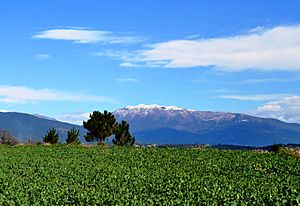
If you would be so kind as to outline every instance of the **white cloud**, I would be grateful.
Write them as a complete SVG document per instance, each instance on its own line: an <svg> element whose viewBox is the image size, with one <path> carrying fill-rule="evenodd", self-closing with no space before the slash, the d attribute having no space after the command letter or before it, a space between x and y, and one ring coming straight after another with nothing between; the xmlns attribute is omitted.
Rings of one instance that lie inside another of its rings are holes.
<svg viewBox="0 0 300 206"><path fill-rule="evenodd" d="M215 38L192 40L174 40L158 43L150 46L149 50L140 51L139 56L136 60L128 61L123 61L135 65L139 62L144 62L171 68L180 68L203 67L211 66L228 71L236 71L249 69L266 70L279 70L300 71L300 25L293 26L280 26L269 29L262 29L262 28L251 30L245 34L233 36Z"/></svg>
<svg viewBox="0 0 300 206"><path fill-rule="evenodd" d="M207 92L218 93L231 93L235 91L230 89L225 89L224 88L220 89L215 89L207 90Z"/></svg>
<svg viewBox="0 0 300 206"><path fill-rule="evenodd" d="M122 83L136 83L139 81L137 79L133 78L119 78L115 80Z"/></svg>
<svg viewBox="0 0 300 206"><path fill-rule="evenodd" d="M288 94L262 94L258 95L227 95L219 96L219 97L228 99L232 99L246 101L269 101L262 105L257 108L256 110L248 112L248 114L261 117L268 118L272 118L279 119L279 120L287 122L300 123L300 96Z"/></svg>
<svg viewBox="0 0 300 206"><path fill-rule="evenodd" d="M218 96L218 98L229 99L237 100L248 101L268 101L276 99L279 99L290 95L288 94L255 94L253 95L222 95Z"/></svg>
<svg viewBox="0 0 300 206"><path fill-rule="evenodd" d="M132 52L124 50L120 51L117 51L107 50L105 51L93 53L94 56L103 57L109 57L115 59L119 59L123 61L119 66L121 67L128 68L134 68L142 66L141 63L137 63L141 60L139 58L138 60L139 54L138 52Z"/></svg>
<svg viewBox="0 0 300 206"><path fill-rule="evenodd" d="M91 43L103 43L112 44L133 43L137 43L143 41L144 39L139 37L133 36L129 36L112 32L108 31L94 30L81 29L69 28L64 28L62 29L51 29L39 32L39 33L33 36L33 38L43 39L64 40L71 41L75 43L80 43L84 44Z"/></svg>
<svg viewBox="0 0 300 206"><path fill-rule="evenodd" d="M83 121L85 121L89 119L89 115L92 113L88 112L81 112L77 111L79 112L67 113L63 114L56 117L56 119L63 122L67 122L73 124L82 125L83 123Z"/></svg>
<svg viewBox="0 0 300 206"><path fill-rule="evenodd" d="M188 36L184 39L198 39L203 35L199 34L193 34Z"/></svg>
<svg viewBox="0 0 300 206"><path fill-rule="evenodd" d="M37 54L35 55L36 59L43 60L49 59L52 57L48 54Z"/></svg>
<svg viewBox="0 0 300 206"><path fill-rule="evenodd" d="M253 112L254 115L262 117L274 118L279 119L283 121L289 122L300 123L300 96L289 96L277 100L275 101L271 101L257 108L257 110Z"/></svg>
<svg viewBox="0 0 300 206"><path fill-rule="evenodd" d="M126 67L124 68L128 67L127 68L139 67L143 65L134 64L136 63L126 62L121 63L119 66L122 67Z"/></svg>
<svg viewBox="0 0 300 206"><path fill-rule="evenodd" d="M54 90L46 88L42 89L34 89L26 87L19 86L1 85L0 86L0 102L10 104L23 103L43 101L63 101L82 102L86 101L95 102L113 102L114 100L108 97L100 96L96 96L84 94L66 92L62 91Z"/></svg>
<svg viewBox="0 0 300 206"><path fill-rule="evenodd" d="M259 79L249 79L243 80L239 83L248 83L250 84L255 83L253 84L258 83L264 83L279 82L279 83L292 82L300 81L300 78L259 78L261 79L257 78Z"/></svg>
<svg viewBox="0 0 300 206"><path fill-rule="evenodd" d="M115 59L119 59L123 61L123 62L118 66L127 68L146 67L154 68L156 67L160 67L165 64L166 64L166 61L144 61L142 57L141 56L141 51L128 51L124 50L118 51L107 50L105 51L93 53L94 56L103 57L109 57Z"/></svg>
<svg viewBox="0 0 300 206"><path fill-rule="evenodd" d="M107 50L98 52L91 53L95 56L102 57L108 57L116 59L127 60L128 60L128 59L133 61L135 56L139 55L138 54L138 53L125 50L114 51L112 50Z"/></svg>
<svg viewBox="0 0 300 206"><path fill-rule="evenodd" d="M257 112L277 112L281 110L282 109L281 105L277 102L270 102L262 106L257 109Z"/></svg>

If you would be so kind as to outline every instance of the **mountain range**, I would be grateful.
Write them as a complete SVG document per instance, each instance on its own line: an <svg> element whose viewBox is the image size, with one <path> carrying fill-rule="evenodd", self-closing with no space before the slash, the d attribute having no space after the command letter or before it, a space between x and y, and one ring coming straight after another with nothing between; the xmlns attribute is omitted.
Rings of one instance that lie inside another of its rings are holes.
<svg viewBox="0 0 300 206"><path fill-rule="evenodd" d="M253 117L248 115L235 113L204 111L198 111L190 110L174 106L146 105L139 105L137 106L131 106L120 109L114 112L115 117L119 120L126 120L131 126L131 132L135 135L138 142L143 143L176 144L202 144L202 143L215 145L218 144L230 144L256 146L268 145L276 143L283 143L281 144L293 143L300 144L300 124L291 123L287 123L274 119Z"/></svg>
<svg viewBox="0 0 300 206"><path fill-rule="evenodd" d="M255 146L262 146L276 143L287 144L289 143L300 144L300 124L283 122L275 119L264 118L260 118L243 114L235 113L204 111L198 111L190 110L174 106L146 105L139 105L135 106L130 106L117 110L113 113L118 121L125 120L130 124L130 131L135 137L137 143L144 144L209 144L213 145L222 144ZM80 130L81 137L81 141L84 142L83 135L87 132L82 126L61 122L54 119L39 115L34 115L12 112L0 113L0 129L8 130L13 135L20 141L25 141L29 139L36 141L42 141L42 138L46 133L48 129L54 127L58 132L61 138L60 141L64 142L67 135L67 131L74 127Z"/></svg>
<svg viewBox="0 0 300 206"><path fill-rule="evenodd" d="M55 128L60 137L60 142L64 142L67 136L67 132L73 127L80 130L81 137L80 138L81 141L84 141L83 134L86 132L82 126L69 124L69 123L60 122L55 119L47 117L40 115L35 115L13 112L0 112L0 129L9 131L14 137L16 137L19 142L24 142L29 140L34 141L43 141L43 137L47 132L51 128Z"/></svg>

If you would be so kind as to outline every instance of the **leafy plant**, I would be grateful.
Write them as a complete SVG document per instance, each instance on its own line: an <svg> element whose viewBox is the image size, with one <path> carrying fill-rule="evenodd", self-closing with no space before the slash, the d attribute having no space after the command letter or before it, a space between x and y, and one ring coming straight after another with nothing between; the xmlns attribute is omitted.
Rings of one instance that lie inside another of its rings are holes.
<svg viewBox="0 0 300 206"><path fill-rule="evenodd" d="M51 147L39 146L6 147L0 145L0 205L300 205L300 159L294 157L272 153L261 153L250 151L239 151L204 149L141 148L125 147L114 147L102 149L95 147L85 147L81 146L67 147L63 145L56 145Z"/></svg>

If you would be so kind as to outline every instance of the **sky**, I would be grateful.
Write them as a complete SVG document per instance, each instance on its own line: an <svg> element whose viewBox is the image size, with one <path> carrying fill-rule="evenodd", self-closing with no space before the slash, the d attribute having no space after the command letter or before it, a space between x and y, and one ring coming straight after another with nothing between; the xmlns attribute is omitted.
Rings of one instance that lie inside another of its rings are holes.
<svg viewBox="0 0 300 206"><path fill-rule="evenodd" d="M300 2L296 0L277 1L271 0L183 0L162 1L158 0L112 0L108 1L90 0L26 0L0 1L0 70L1 74L0 89L0 112L13 111L44 115L63 121L79 124L93 111L113 111L130 105L147 104L172 105L190 109L244 113L261 117L277 118L284 121L300 123Z"/></svg>

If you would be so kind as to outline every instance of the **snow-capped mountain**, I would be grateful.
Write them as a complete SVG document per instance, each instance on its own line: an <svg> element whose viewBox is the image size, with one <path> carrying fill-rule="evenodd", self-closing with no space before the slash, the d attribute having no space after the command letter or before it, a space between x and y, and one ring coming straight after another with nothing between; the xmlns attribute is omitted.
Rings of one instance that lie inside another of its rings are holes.
<svg viewBox="0 0 300 206"><path fill-rule="evenodd" d="M34 114L32 115L41 119L51 120L54 121L58 121L54 118L52 118L44 115L38 114Z"/></svg>
<svg viewBox="0 0 300 206"><path fill-rule="evenodd" d="M149 105L139 104L141 105L133 106L129 106L118 110L114 112L115 115L124 118L130 118L143 117L156 116L158 119L163 116L164 118L173 119L171 118L185 119L196 118L203 121L216 121L229 120L234 118L235 114L221 112L199 111L192 110L179 107L175 106L162 106L154 104L153 105Z"/></svg>
<svg viewBox="0 0 300 206"><path fill-rule="evenodd" d="M259 146L268 145L276 143L289 143L300 144L300 125L282 122L275 119L269 119L259 118L242 114L221 112L203 111L196 111L173 106L147 105L139 105L135 106L129 106L113 112L118 121L124 120L130 123L130 130L136 138L137 143L175 144L209 144L213 145L220 144L229 144ZM34 115L11 112L0 112L0 129L8 130L20 141L24 141L30 139L40 141L49 128L56 128L63 142L66 137L67 131L74 127L80 130L81 137L81 141L84 141L83 136L87 131L81 126L60 122L50 118L38 115Z"/></svg>
<svg viewBox="0 0 300 206"><path fill-rule="evenodd" d="M155 126L162 128L168 128L170 127L181 131L198 133L198 132L206 127L208 123L216 123L230 121L236 118L236 114L222 112L200 111L196 111L174 106L147 105L146 105L141 105L133 106L129 106L125 108L120 109L114 112L114 114L118 120L124 119L129 122L135 122L132 126L133 131L138 131L143 130L146 128L152 128Z"/></svg>
<svg viewBox="0 0 300 206"><path fill-rule="evenodd" d="M146 105L141 104L136 106L129 106L115 111L114 114L117 120L125 120L130 123L132 133L136 136L137 142L144 143L177 144L176 143L185 144L197 143L220 144L228 144L251 145L255 146L260 145L264 145L278 143L300 143L300 125L286 123L273 119L267 119L250 116L242 114L221 112L203 111L196 111L174 106Z"/></svg>

